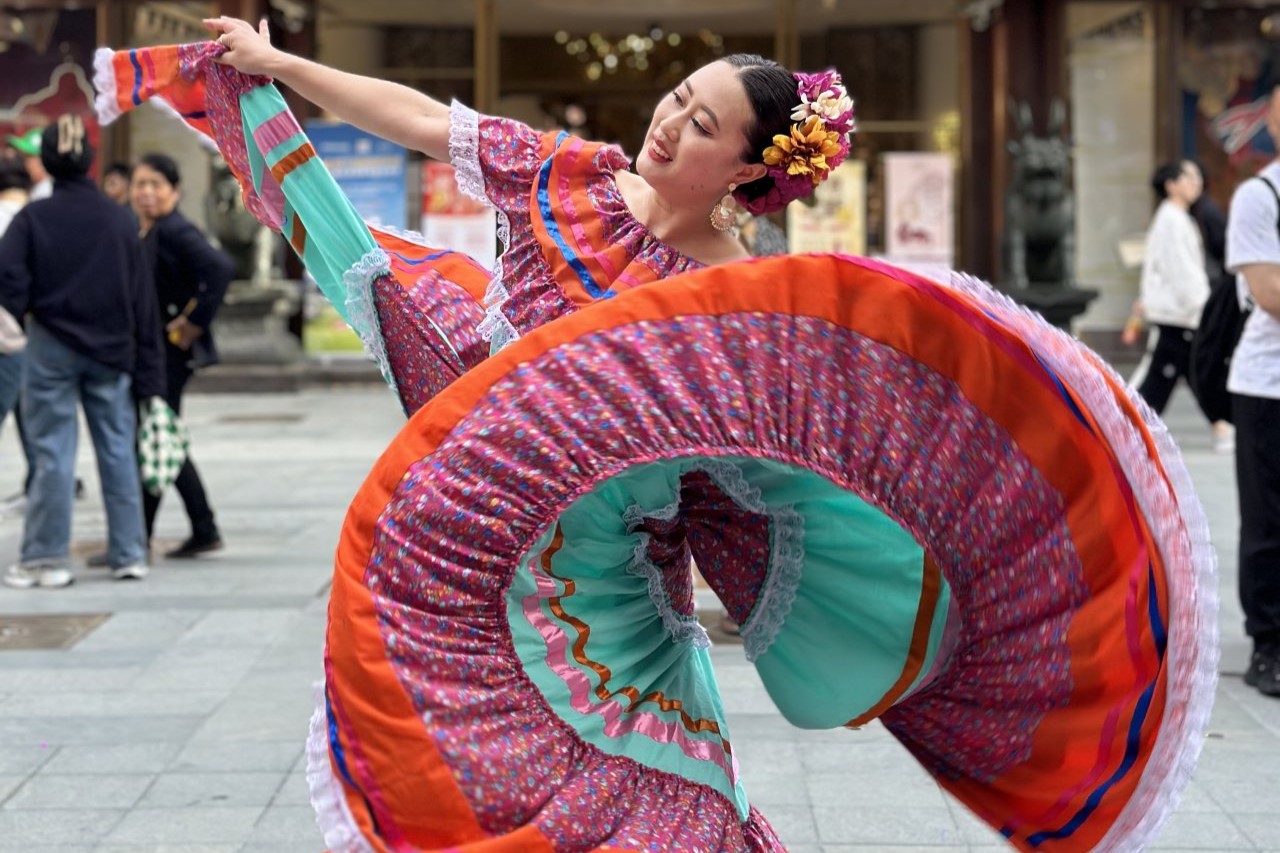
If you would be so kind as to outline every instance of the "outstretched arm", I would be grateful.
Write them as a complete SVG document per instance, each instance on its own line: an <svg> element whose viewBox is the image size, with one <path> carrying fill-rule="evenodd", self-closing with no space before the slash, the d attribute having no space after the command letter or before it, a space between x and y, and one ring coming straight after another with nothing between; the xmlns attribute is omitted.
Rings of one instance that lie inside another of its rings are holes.
<svg viewBox="0 0 1280 853"><path fill-rule="evenodd" d="M406 86L337 70L287 53L271 46L265 19L256 32L248 23L234 18L220 17L204 21L228 50L218 60L244 73L271 76L329 113L370 133L445 162L449 161L450 110L448 106Z"/></svg>

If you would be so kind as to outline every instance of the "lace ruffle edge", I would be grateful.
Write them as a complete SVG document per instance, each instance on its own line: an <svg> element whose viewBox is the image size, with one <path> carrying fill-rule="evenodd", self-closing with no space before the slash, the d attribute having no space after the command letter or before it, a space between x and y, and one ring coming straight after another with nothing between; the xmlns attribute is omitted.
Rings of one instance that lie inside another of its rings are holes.
<svg viewBox="0 0 1280 853"><path fill-rule="evenodd" d="M100 47L95 50L93 58L93 86L96 92L94 106L99 124L103 126L109 125L121 115L117 100L117 88L112 61L115 51L108 47Z"/></svg>
<svg viewBox="0 0 1280 853"><path fill-rule="evenodd" d="M1150 844L1178 803L1194 769L1206 736L1215 695L1219 656L1217 622L1218 599L1216 556L1209 539L1209 526L1177 447L1163 422L1108 364L1064 332L1048 326L1036 315L978 279L953 272L950 286L994 310L995 315L1027 340L1037 341L1037 353L1065 384L1084 400L1110 445L1161 550L1161 556L1170 575L1170 623L1168 627L1167 661L1171 675L1160 735L1134 794L1097 848L1120 853L1142 850ZM1108 376L1140 414L1157 453L1155 466L1144 437L1123 410Z"/></svg>
<svg viewBox="0 0 1280 853"><path fill-rule="evenodd" d="M479 113L455 100L451 105L451 117L449 147L450 160L455 169L458 186L464 194L495 209L500 250L484 300L485 316L477 328L478 334L490 343L490 355L495 354L519 338L520 334L502 310L510 295L503 282L503 257L510 244L510 221L505 212L494 205L485 192L484 179L479 157Z"/></svg>
<svg viewBox="0 0 1280 853"><path fill-rule="evenodd" d="M373 853L373 849L364 838L349 810L339 782L333 772L329 751L327 717L325 707L324 682L315 684L316 709L311 718L306 746L306 777L317 824L321 830L326 847L334 853Z"/></svg>
<svg viewBox="0 0 1280 853"><path fill-rule="evenodd" d="M675 611L664 585L661 570L648 556L647 549L652 538L650 533L635 530L647 518L670 520L676 516L679 506L677 501L653 511L647 511L638 504L631 505L623 512L623 520L629 531L634 532L638 539L633 552L633 557L627 568L628 574L646 579L649 597L658 611L665 630L674 643L690 643L696 648L709 648L711 644L710 638L695 616L686 616Z"/></svg>
<svg viewBox="0 0 1280 853"><path fill-rule="evenodd" d="M803 516L790 505L771 507L762 500L761 491L749 483L740 469L733 463L722 460L709 460L698 465L697 469L705 472L740 506L768 517L770 524L770 557L764 585L748 619L741 627L745 657L753 663L770 648L786 621L794 604L803 571Z"/></svg>
<svg viewBox="0 0 1280 853"><path fill-rule="evenodd" d="M382 276L390 275L390 260L382 249L373 249L353 264L343 275L344 303L349 323L359 336L368 354L376 363L385 381L394 389L395 383L390 367L373 300L373 281Z"/></svg>

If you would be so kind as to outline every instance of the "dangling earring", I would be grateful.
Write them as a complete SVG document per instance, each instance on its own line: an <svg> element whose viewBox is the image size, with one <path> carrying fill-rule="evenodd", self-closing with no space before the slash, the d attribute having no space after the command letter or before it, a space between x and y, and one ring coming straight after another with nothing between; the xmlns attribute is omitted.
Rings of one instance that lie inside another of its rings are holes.
<svg viewBox="0 0 1280 853"><path fill-rule="evenodd" d="M715 230L722 232L728 231L735 227L738 218L734 209L735 205L732 195L737 185L731 183L728 188L728 192L713 208L709 217L710 223Z"/></svg>

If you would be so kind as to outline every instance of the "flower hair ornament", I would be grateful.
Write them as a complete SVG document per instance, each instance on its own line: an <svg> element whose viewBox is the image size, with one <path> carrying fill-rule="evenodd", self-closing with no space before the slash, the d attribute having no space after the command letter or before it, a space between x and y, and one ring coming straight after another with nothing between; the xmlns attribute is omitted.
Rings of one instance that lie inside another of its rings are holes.
<svg viewBox="0 0 1280 853"><path fill-rule="evenodd" d="M763 159L774 185L765 195L748 200L739 194L734 197L748 212L757 215L779 210L795 199L807 196L847 157L850 147L850 136L856 129L854 105L837 70L830 69L818 74L795 73L799 103L790 116L793 123L788 133L775 135L763 154Z"/></svg>

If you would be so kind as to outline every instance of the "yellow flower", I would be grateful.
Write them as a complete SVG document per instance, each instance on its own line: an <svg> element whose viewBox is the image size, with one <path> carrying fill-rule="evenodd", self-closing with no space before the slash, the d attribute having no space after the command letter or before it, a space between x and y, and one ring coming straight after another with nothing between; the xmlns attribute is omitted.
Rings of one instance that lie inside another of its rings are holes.
<svg viewBox="0 0 1280 853"><path fill-rule="evenodd" d="M773 137L773 144L764 151L764 162L770 166L784 166L788 175L809 175L814 185L821 183L824 173L830 169L827 158L836 156L840 152L839 133L828 130L821 116L810 116L803 124L793 124L789 135L780 134Z"/></svg>

